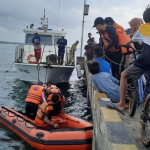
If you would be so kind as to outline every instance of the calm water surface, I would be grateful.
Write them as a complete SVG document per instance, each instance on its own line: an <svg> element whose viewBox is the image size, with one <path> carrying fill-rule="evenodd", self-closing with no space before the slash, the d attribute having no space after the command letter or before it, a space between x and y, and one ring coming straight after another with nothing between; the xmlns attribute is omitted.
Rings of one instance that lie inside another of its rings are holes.
<svg viewBox="0 0 150 150"><path fill-rule="evenodd" d="M27 83L28 82L23 82L17 79L16 71L14 65L12 68L8 73L4 72L10 67L14 60L15 46L17 45L10 45L0 44L0 96L0 106L8 106L15 109L24 111L24 105L25 105L24 101L31 84ZM74 116L80 117L88 120L91 121L91 116L89 107L87 106L86 95L86 88L84 84L84 80L80 80L78 79L75 71L74 71L70 79L69 83L58 85L66 99L65 112ZM27 144L27 143L22 140L16 135L5 127L0 123L0 150L32 150L34 149Z"/></svg>

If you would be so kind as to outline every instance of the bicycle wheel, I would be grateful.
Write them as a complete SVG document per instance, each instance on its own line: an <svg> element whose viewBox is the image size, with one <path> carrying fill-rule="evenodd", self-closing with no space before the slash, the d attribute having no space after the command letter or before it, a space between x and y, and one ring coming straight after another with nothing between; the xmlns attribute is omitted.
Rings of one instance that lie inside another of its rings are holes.
<svg viewBox="0 0 150 150"><path fill-rule="evenodd" d="M150 94L149 94L146 99L145 103L144 104L144 111L141 117L142 121L141 119L140 127L141 133L141 138L142 142L145 147L150 147Z"/></svg>
<svg viewBox="0 0 150 150"><path fill-rule="evenodd" d="M137 102L138 102L138 88L134 86L134 89L130 91L129 98L130 98L129 103L129 108L128 112L131 117L133 117L135 115Z"/></svg>

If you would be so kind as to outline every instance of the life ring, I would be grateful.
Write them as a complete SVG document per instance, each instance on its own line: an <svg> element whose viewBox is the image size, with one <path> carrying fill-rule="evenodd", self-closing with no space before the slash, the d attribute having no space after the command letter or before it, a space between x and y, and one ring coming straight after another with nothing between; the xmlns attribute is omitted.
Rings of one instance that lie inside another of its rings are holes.
<svg viewBox="0 0 150 150"><path fill-rule="evenodd" d="M30 58L32 57L36 57L32 54L29 54L27 58L27 61L31 64L37 64L37 62L35 61L31 61Z"/></svg>

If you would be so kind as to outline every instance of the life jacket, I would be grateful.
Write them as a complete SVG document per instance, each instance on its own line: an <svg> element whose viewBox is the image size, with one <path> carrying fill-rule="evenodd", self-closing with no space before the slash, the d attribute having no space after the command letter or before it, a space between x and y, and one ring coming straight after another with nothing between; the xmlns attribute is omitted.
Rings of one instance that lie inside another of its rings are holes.
<svg viewBox="0 0 150 150"><path fill-rule="evenodd" d="M64 96L62 95L60 89L57 87L53 85L52 86L47 88L46 91L47 96L47 100L51 101L53 94L57 94L59 96L59 100L58 100L57 104L56 104L52 107L54 107L54 113L55 115L59 114L62 109L64 108L65 100Z"/></svg>
<svg viewBox="0 0 150 150"><path fill-rule="evenodd" d="M48 112L48 111L53 110L53 106L50 101L44 101L40 106L39 104L39 108L37 112L37 115L34 121L38 126L44 127L48 127L49 125L44 122L44 119L46 115ZM50 120L52 119L50 118L49 118Z"/></svg>
<svg viewBox="0 0 150 150"><path fill-rule="evenodd" d="M115 49L115 47L116 45L116 48L118 44L124 44L131 40L131 38L123 31L116 28L116 32L118 39L117 43L115 45L115 46L114 46L109 49L109 51L114 52L121 50L121 53L127 55L132 53L133 51L133 49L129 48L128 50L124 47L119 48L121 49ZM101 32L100 37L104 44L103 43L103 48L106 48L109 43L110 43L111 39L110 40L109 36L107 32L103 33L102 34ZM134 48L133 44L130 45Z"/></svg>
<svg viewBox="0 0 150 150"><path fill-rule="evenodd" d="M116 31L118 38L118 43L121 44L125 44L131 40L131 39L125 32L118 29L116 29ZM124 47L121 47L121 53L127 55L133 53L133 49L131 48L128 49ZM134 48L133 42L132 44L131 42L130 46Z"/></svg>
<svg viewBox="0 0 150 150"><path fill-rule="evenodd" d="M28 92L27 97L25 101L26 102L28 102L33 103L38 105L42 103L42 93L44 89L44 87L42 86L36 85L32 85Z"/></svg>
<svg viewBox="0 0 150 150"><path fill-rule="evenodd" d="M103 44L103 48L106 48L107 46L110 42L111 41L107 32L103 33L101 33L100 36L101 41L102 39ZM110 53L111 52L115 52L119 51L119 49L115 49L114 45L113 47L109 48ZM115 45L116 45L119 43L117 42Z"/></svg>
<svg viewBox="0 0 150 150"><path fill-rule="evenodd" d="M120 30L124 32L124 28L120 25L116 23L113 24L115 28Z"/></svg>

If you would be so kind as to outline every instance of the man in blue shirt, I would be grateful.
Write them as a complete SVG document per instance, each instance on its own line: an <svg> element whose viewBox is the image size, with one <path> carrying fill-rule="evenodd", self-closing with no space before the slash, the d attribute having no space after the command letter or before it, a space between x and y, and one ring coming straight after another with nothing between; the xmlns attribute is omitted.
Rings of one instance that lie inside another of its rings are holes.
<svg viewBox="0 0 150 150"><path fill-rule="evenodd" d="M41 39L38 34L39 33L35 33L33 38L32 41L34 48L35 57L37 62L38 63L41 58Z"/></svg>
<svg viewBox="0 0 150 150"><path fill-rule="evenodd" d="M99 63L100 67L100 72L106 72L110 74L111 74L111 69L110 65L107 61L103 59L104 52L102 48L103 47L97 46L96 46L93 51L93 58L94 56L93 61L97 61Z"/></svg>
<svg viewBox="0 0 150 150"><path fill-rule="evenodd" d="M119 102L120 94L120 87L118 86L119 82L118 80L113 77L113 76L108 73L104 72L100 72L100 66L98 62L94 61L89 61L88 64L88 68L90 72L93 76L92 77L92 81L96 88L98 92L101 92L106 94L109 99L113 102L111 103L115 103Z"/></svg>
<svg viewBox="0 0 150 150"><path fill-rule="evenodd" d="M65 46L67 45L67 41L64 37L64 36L63 34L62 38L58 39L57 43L58 45L58 63L62 65L63 63L64 56L65 50Z"/></svg>

